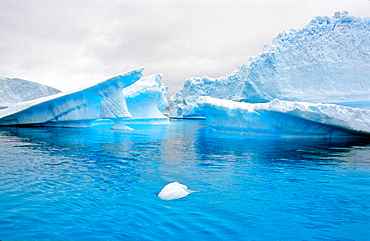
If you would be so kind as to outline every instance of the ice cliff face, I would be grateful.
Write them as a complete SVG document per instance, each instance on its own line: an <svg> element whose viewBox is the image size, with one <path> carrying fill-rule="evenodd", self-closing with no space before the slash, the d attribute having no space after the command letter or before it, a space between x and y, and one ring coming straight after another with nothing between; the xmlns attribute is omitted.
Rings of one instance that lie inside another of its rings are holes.
<svg viewBox="0 0 370 241"><path fill-rule="evenodd" d="M304 102L296 102L277 100L265 103L251 103L239 102L208 97L199 97L195 110L202 115L206 116L207 123L212 127L223 132L228 132L240 134L271 136L319 136L332 137L357 135L370 136L370 110L355 108L333 104L319 104Z"/></svg>
<svg viewBox="0 0 370 241"><path fill-rule="evenodd" d="M103 119L110 119L120 123L120 129L125 126L121 123L126 119L132 119L136 117L159 118L159 117L166 118L158 115L158 108L162 109L165 104L159 97L165 93L158 94L161 90L168 90L160 82L162 76L158 75L142 79L140 83L134 85L142 76L143 67L124 73L115 77L85 88L73 91L60 93L49 96L14 104L5 109L0 110L0 125L9 125L32 124L47 126L60 126L64 127L91 126L97 121ZM135 98L137 103L133 104L126 104L126 98L130 101ZM134 109L139 106L139 102L146 106L141 106L141 111ZM149 95L155 103L148 104ZM123 93L124 89L129 86L133 87ZM149 109L156 105L156 110ZM140 115L140 111L146 112Z"/></svg>
<svg viewBox="0 0 370 241"><path fill-rule="evenodd" d="M301 101L314 103L318 102L325 103L335 103L348 106L370 109L370 18L361 18L349 16L347 12L337 13L332 17L316 17L306 26L300 29L282 32L273 40L271 44L266 46L261 54L250 59L231 74L215 79L206 77L200 78L193 78L186 80L183 89L170 98L170 116L183 118L196 116L193 110L194 105L199 96L210 96L218 98L255 103L262 103L277 99L291 101Z"/></svg>
<svg viewBox="0 0 370 241"><path fill-rule="evenodd" d="M37 83L21 79L13 78L0 77L0 109L8 106L12 104L32 100L38 98L47 96L62 92L60 90L44 85Z"/></svg>

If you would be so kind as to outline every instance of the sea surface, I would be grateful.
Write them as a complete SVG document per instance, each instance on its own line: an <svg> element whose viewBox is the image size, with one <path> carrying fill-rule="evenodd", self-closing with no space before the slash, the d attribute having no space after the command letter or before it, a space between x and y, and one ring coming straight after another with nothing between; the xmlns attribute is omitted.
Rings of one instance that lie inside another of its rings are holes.
<svg viewBox="0 0 370 241"><path fill-rule="evenodd" d="M212 130L201 120L173 120L167 125L144 125L132 126L134 130L117 131L104 127L88 128L0 127L0 240L231 240L370 240L370 140L363 139L277 138L254 137L220 134ZM176 181L186 185L189 189L198 191L184 198L167 201L159 199L156 195L166 184Z"/></svg>

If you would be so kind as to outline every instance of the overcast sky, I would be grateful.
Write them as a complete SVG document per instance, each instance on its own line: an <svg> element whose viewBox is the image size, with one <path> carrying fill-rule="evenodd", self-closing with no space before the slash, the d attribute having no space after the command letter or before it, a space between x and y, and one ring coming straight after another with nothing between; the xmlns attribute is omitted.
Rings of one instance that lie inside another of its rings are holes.
<svg viewBox="0 0 370 241"><path fill-rule="evenodd" d="M88 0L0 0L0 76L16 77L49 85L64 90L69 90L103 80L136 67L145 66L144 76L156 73L163 73L163 83L170 87L169 96L181 89L185 78L203 76L218 77L230 73L251 57L256 55L281 31L306 26L314 16L331 16L337 11L347 11L352 15L363 17L370 17L370 0L226 0L222 1L186 0Z"/></svg>

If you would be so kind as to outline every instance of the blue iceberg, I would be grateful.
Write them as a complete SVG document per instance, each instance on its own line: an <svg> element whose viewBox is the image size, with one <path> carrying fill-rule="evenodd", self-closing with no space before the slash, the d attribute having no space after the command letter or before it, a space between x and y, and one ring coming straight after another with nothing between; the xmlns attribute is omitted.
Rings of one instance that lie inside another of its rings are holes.
<svg viewBox="0 0 370 241"><path fill-rule="evenodd" d="M131 123L135 120L146 121L154 119L158 120L162 123L167 123L169 119L160 113L166 104L162 97L166 95L167 88L161 82L161 75L150 76L146 78L141 79L144 68L137 68L96 84L77 90L59 93L13 104L5 108L0 110L0 125L27 125L48 126L71 127L88 127L108 122L115 123L115 128L126 129L125 122ZM128 87L132 87L124 93L123 90ZM142 105L140 110L136 109L140 106L140 102ZM152 100L156 103L147 104ZM144 111L147 114L139 114ZM127 98L129 104L125 103ZM135 100L136 104L131 104Z"/></svg>
<svg viewBox="0 0 370 241"><path fill-rule="evenodd" d="M164 117L162 113L168 106L168 102L166 97L167 93L168 87L161 82L162 78L162 74L156 74L141 79L137 81L132 85L128 87L123 89L122 93L124 98L125 98L128 109L132 116L136 118L156 118L163 119Z"/></svg>
<svg viewBox="0 0 370 241"><path fill-rule="evenodd" d="M171 97L170 102L170 116L177 118L188 118L199 117L199 114L194 112L194 108L199 96L208 96L241 102L258 103L266 103L276 99L288 101L297 101L313 103L329 103L366 109L370 109L370 18L362 18L349 16L347 12L337 13L331 17L316 17L306 26L300 29L281 32L270 44L266 45L262 53L255 57L251 58L232 73L215 79L207 77L186 79L182 90Z"/></svg>

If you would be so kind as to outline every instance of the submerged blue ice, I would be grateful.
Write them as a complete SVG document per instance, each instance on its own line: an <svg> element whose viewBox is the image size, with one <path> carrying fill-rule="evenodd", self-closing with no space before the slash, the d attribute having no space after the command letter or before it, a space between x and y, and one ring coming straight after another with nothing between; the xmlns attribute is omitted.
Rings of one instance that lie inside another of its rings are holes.
<svg viewBox="0 0 370 241"><path fill-rule="evenodd" d="M333 103L353 107L370 109L370 18L362 18L349 16L347 12L338 13L331 17L316 17L306 26L300 29L281 32L270 44L266 45L262 53L250 59L229 75L214 79L207 77L186 79L182 90L171 97L170 102L170 117L188 118L199 116L193 110L199 96L208 96L223 99L253 103L264 103L277 99L289 101L300 101L314 103Z"/></svg>

